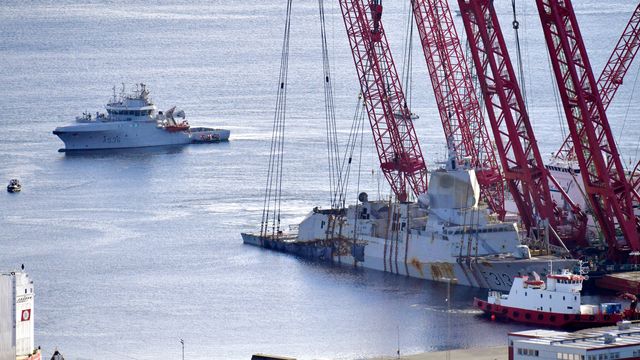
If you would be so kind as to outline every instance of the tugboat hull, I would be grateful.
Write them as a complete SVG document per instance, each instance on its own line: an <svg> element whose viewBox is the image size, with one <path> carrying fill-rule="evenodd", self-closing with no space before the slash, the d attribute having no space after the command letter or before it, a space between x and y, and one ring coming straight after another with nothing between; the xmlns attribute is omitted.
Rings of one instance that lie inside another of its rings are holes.
<svg viewBox="0 0 640 360"><path fill-rule="evenodd" d="M624 316L620 313L612 314L567 314L552 312L548 312L524 309L495 304L491 304L486 301L474 297L474 306L490 316L500 319L505 319L517 322L547 327L570 328L578 329L614 325L619 321L623 320Z"/></svg>

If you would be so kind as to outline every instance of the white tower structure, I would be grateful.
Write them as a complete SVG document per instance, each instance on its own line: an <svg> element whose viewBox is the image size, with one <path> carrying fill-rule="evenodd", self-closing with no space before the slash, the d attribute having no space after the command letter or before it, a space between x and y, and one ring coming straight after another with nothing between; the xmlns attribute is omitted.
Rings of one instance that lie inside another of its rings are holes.
<svg viewBox="0 0 640 360"><path fill-rule="evenodd" d="M0 273L0 360L33 359L34 351L34 291L33 282L27 273L23 271L15 271L8 273Z"/></svg>

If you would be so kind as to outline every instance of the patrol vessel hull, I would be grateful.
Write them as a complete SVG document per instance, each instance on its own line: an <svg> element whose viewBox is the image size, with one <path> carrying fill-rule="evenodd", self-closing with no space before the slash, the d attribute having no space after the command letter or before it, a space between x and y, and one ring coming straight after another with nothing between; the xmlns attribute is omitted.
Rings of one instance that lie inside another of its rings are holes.
<svg viewBox="0 0 640 360"><path fill-rule="evenodd" d="M128 148L183 145L204 140L212 140L207 142L227 141L229 137L229 130L199 127L192 129L186 119L184 110L176 110L175 106L166 111L158 111L151 99L145 84L137 84L134 92L127 94L124 85L119 96L115 93L115 86L113 97L105 107L106 113L95 112L95 117L90 113L85 113L81 116L76 117L76 124L58 127L52 132L65 143L65 148L59 151L102 150Z"/></svg>
<svg viewBox="0 0 640 360"><path fill-rule="evenodd" d="M64 142L65 148L59 151L71 151L127 148L144 147L187 144L191 143L191 137L189 131L170 132L162 128L157 126L156 121L140 122L142 121L123 121L121 122L110 122L100 123L78 124L56 128L52 133L56 135Z"/></svg>

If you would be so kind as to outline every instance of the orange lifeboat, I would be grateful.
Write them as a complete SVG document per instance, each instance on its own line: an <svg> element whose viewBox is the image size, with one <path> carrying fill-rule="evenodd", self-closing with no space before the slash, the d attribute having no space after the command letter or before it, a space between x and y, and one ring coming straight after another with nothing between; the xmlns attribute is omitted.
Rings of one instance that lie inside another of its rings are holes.
<svg viewBox="0 0 640 360"><path fill-rule="evenodd" d="M527 280L524 282L527 286L536 287L540 287L544 285L544 281L543 281L539 279L534 279L536 280Z"/></svg>

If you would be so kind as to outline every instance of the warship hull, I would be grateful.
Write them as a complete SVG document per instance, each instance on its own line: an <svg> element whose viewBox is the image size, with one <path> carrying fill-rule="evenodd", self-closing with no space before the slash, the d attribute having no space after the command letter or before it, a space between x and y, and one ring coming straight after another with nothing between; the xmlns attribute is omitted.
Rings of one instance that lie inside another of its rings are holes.
<svg viewBox="0 0 640 360"><path fill-rule="evenodd" d="M251 233L242 233L243 243L294 255L310 260L327 262L382 271L394 274L428 280L509 292L515 276L536 273L544 275L549 272L550 265L554 268L574 268L580 265L577 260L563 259L552 256L545 256L522 259L504 255L473 257L462 256L445 258L437 256L438 251L419 244L412 244L407 248L403 242L387 241L386 245L371 241L340 239L317 241L300 241L291 236L274 237Z"/></svg>

